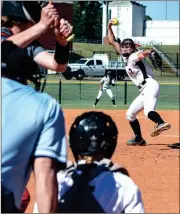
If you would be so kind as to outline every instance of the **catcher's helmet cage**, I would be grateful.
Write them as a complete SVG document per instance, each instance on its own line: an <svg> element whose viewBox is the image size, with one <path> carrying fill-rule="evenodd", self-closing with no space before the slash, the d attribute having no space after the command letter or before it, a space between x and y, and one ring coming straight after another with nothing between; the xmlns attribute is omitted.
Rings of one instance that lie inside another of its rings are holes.
<svg viewBox="0 0 180 214"><path fill-rule="evenodd" d="M41 9L48 4L48 2L42 1L3 1L2 8L1 16L12 16L20 19L21 20L27 20L31 21L35 23L39 22L41 14Z"/></svg>
<svg viewBox="0 0 180 214"><path fill-rule="evenodd" d="M101 112L90 111L92 112L87 112L77 117L71 127L69 136L69 140L70 146L75 157L76 159L77 155L86 155L103 154L106 158L110 158L113 154L116 147L118 131L116 125L110 116L107 115Z"/></svg>

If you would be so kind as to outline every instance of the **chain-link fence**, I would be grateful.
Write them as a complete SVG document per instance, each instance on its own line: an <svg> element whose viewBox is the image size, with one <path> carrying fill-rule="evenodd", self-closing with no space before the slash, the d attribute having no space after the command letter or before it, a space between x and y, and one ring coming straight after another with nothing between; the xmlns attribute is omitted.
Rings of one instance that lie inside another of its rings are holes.
<svg viewBox="0 0 180 214"><path fill-rule="evenodd" d="M59 75L54 75L54 81L52 76L47 78L47 84L45 88L45 92L46 92L55 98L65 108L92 108L93 105L98 93L100 85L99 80L100 79L78 81L74 80L65 80L61 78L61 75L57 74ZM179 98L180 100L179 91L179 84L176 77L176 81L168 78L167 81L159 81L160 85L160 96L158 102L158 107L166 109L179 109ZM138 88L130 81L117 81L115 86L111 88L113 94L116 100L117 108L125 109L129 106L139 93ZM99 108L109 107L113 107L111 100L108 95L104 92L97 106Z"/></svg>
<svg viewBox="0 0 180 214"><path fill-rule="evenodd" d="M119 55L115 52L109 51L93 51L91 52L91 56L92 58L94 54L106 54L108 55L108 59L111 61L112 60L118 60ZM70 51L69 61L70 63L74 63L75 62L81 58L85 57L84 56L84 55L83 51Z"/></svg>
<svg viewBox="0 0 180 214"><path fill-rule="evenodd" d="M102 38L101 40L87 39L74 39L74 42L78 43L82 43L95 44L102 44Z"/></svg>
<svg viewBox="0 0 180 214"><path fill-rule="evenodd" d="M163 62L162 70L159 70L153 69L155 76L156 77L162 77L160 76L169 77L179 77L180 73L180 53L165 53L161 51L157 46L154 47L158 49L156 50L159 50L159 54L162 58ZM109 61L117 61L122 60L117 53L118 52L110 51L92 51L92 56L91 56L92 58L94 54L107 54ZM85 57L83 51L77 51L73 50L75 51L70 51L69 62L70 63L74 63L81 58ZM147 57L146 61L151 65L151 62L150 62ZM54 53L53 49L52 51L51 49L50 53Z"/></svg>
<svg viewBox="0 0 180 214"><path fill-rule="evenodd" d="M163 50L163 47L156 45L155 46L154 44L153 49L158 52L162 59L163 64L162 65L162 70L154 70L155 72L155 76L163 76L170 77L177 76L177 78L180 74L179 68L180 66L180 53L176 52L178 53L165 52L167 51Z"/></svg>

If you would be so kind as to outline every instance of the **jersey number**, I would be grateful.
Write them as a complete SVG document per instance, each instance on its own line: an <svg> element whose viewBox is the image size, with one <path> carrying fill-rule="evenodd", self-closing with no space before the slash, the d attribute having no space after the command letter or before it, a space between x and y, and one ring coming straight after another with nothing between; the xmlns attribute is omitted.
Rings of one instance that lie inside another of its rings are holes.
<svg viewBox="0 0 180 214"><path fill-rule="evenodd" d="M129 70L129 75L132 77L134 77L134 73L131 68L127 69Z"/></svg>

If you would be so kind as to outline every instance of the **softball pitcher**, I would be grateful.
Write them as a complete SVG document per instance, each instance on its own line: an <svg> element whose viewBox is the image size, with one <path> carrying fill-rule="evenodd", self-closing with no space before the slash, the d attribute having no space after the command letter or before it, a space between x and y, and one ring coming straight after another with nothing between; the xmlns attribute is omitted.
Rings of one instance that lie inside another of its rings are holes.
<svg viewBox="0 0 180 214"><path fill-rule="evenodd" d="M140 93L132 103L129 108L126 114L126 117L129 122L132 129L135 135L135 137L127 141L127 145L146 145L145 141L142 137L139 121L136 117L138 113L144 109L144 115L157 124L151 134L152 137L158 136L162 131L170 129L171 125L163 120L159 114L155 110L156 105L159 94L160 87L158 82L154 78L154 74L151 67L144 61L144 58L149 56L152 52L152 50L138 51L136 49L136 45L132 39L124 39L119 45L115 40L114 34L111 27L112 25L112 20L110 20L108 24L108 36L110 44L113 45L117 52L122 55L123 58L126 63L126 71L129 77L132 81L139 89Z"/></svg>
<svg viewBox="0 0 180 214"><path fill-rule="evenodd" d="M111 76L111 72L109 70L106 75L100 80L100 91L99 89L98 95L93 106L94 107L96 106L99 101L101 96L102 96L103 91L105 91L107 93L111 100L115 108L116 106L116 104L115 99L112 92L110 88L110 85L115 86L115 78L114 80Z"/></svg>

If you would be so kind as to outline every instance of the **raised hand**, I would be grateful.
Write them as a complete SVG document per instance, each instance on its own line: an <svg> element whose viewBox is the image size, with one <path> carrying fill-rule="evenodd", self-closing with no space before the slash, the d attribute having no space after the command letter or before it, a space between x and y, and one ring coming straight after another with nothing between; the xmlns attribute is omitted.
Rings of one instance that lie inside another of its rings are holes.
<svg viewBox="0 0 180 214"><path fill-rule="evenodd" d="M111 18L108 23L108 27L111 27L113 24L113 20Z"/></svg>
<svg viewBox="0 0 180 214"><path fill-rule="evenodd" d="M41 15L40 23L43 25L44 25L45 29L49 29L48 28L53 26L56 27L58 26L59 22L59 15L55 7L54 8L54 4L52 2L48 2L50 3L46 6L42 8Z"/></svg>
<svg viewBox="0 0 180 214"><path fill-rule="evenodd" d="M65 46L67 43L67 38L72 34L73 30L73 26L66 20L62 18L61 20L60 18L59 25L57 23L55 27L54 25L54 31L56 38L57 42L62 45Z"/></svg>

